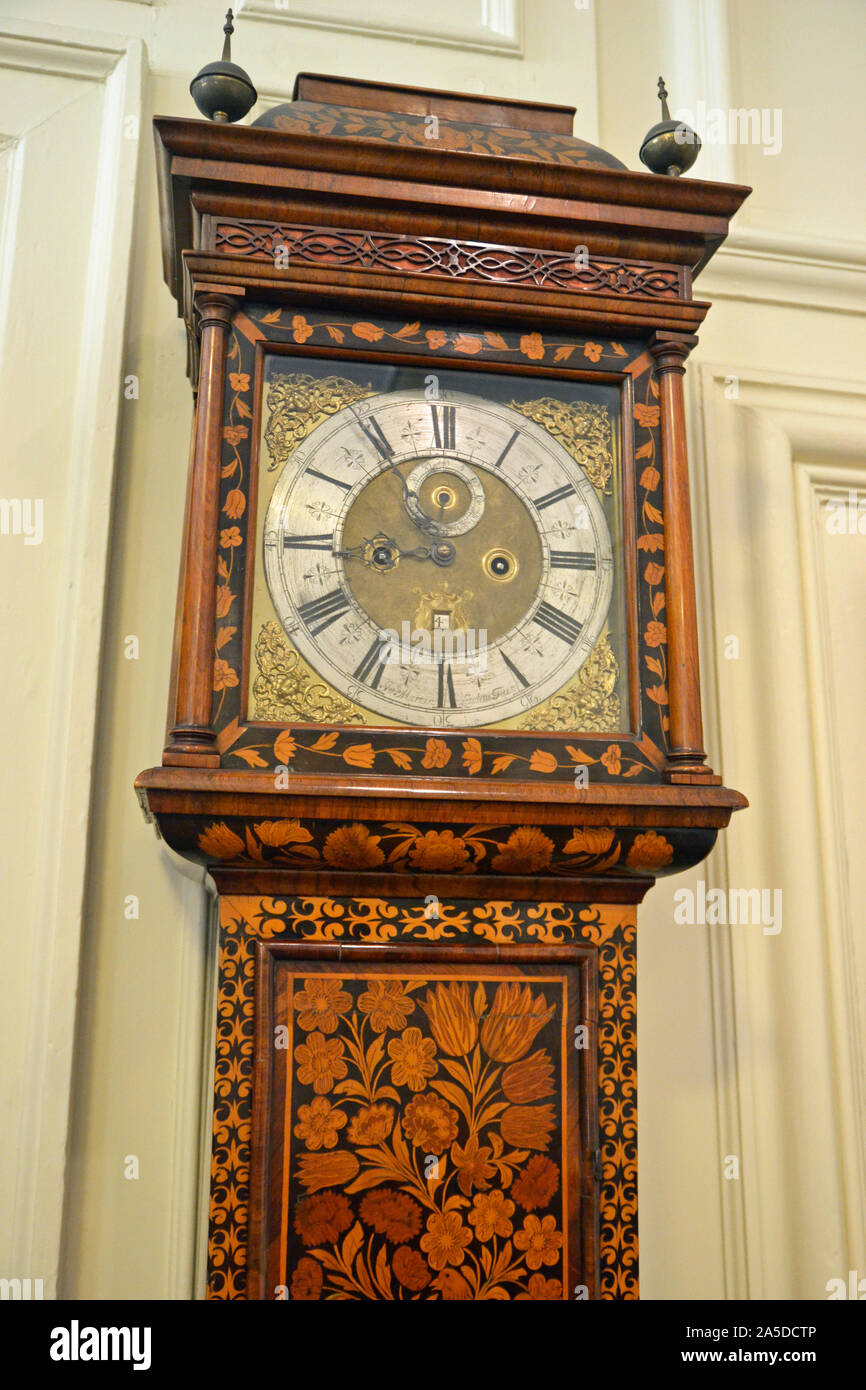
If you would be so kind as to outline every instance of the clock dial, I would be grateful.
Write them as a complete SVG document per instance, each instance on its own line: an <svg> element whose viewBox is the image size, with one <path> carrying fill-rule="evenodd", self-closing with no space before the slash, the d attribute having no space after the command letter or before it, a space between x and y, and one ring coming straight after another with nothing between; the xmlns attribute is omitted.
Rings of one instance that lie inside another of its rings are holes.
<svg viewBox="0 0 866 1390"><path fill-rule="evenodd" d="M575 459L546 431L510 407L473 395L447 391L431 402L422 389L374 394L341 410L314 429L292 454L275 485L263 526L264 566L272 601L287 635L313 669L347 698L391 721L417 726L475 727L525 714L563 686L580 669L602 631L611 598L613 560L609 531L594 488Z"/></svg>

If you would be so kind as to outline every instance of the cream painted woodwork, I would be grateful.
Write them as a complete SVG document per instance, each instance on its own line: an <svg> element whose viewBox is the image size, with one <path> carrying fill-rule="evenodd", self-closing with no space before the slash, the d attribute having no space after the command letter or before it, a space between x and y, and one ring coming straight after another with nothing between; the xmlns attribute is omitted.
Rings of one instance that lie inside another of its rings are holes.
<svg viewBox="0 0 866 1390"><path fill-rule="evenodd" d="M699 374L702 438L700 474L713 605L706 679L715 678L717 739L724 750L726 776L749 776L754 825L736 831L714 858L714 882L724 889L737 885L782 889L784 913L780 932L765 935L760 926L728 928L728 939L708 928L718 987L730 996L727 1032L737 1043L737 1088L740 1119L742 1212L747 1278L741 1297L821 1298L827 1280L863 1266L866 1211L866 1003L861 906L849 869L863 825L857 760L862 764L862 736L852 709L862 710L862 662L866 625L854 599L866 559L866 506L862 532L840 536L828 530L827 498L865 497L866 385L849 380L753 371L733 361L720 367L702 363ZM740 644L736 659L726 649L729 635Z"/></svg>
<svg viewBox="0 0 866 1390"><path fill-rule="evenodd" d="M89 820L117 415L138 140L125 138L124 121L140 112L141 51L136 41L94 44L81 35L0 23L0 143L4 144L0 238L0 417L3 421L3 533L0 539L0 576L4 605L0 660L4 674L4 848L14 872L4 874L4 974L2 1018L2 1108L6 1137L0 1162L2 1264L12 1277L41 1278L47 1295L54 1292L59 1262ZM25 806L11 793L29 787Z"/></svg>
<svg viewBox="0 0 866 1390"><path fill-rule="evenodd" d="M376 39L383 36L423 43L477 49L521 56L523 51L524 0L485 0L471 7L462 0L438 0L435 6L407 5L404 0L382 0L375 6L360 6L348 0L246 0L243 15L276 23L328 29L341 33L365 34Z"/></svg>
<svg viewBox="0 0 866 1390"><path fill-rule="evenodd" d="M483 4L446 7L461 31L443 43L388 33L394 6L385 0L339 0L350 22L325 28L274 15L239 16L234 51L268 104L289 97L296 72L312 70L578 105L577 131L638 168L637 146L657 114L655 79L664 71L675 106L781 108L782 152L707 143L694 175L752 183L756 191L695 291L715 303L687 375L707 746L714 766L752 799L701 872L657 884L640 911L639 976L642 1297L825 1297L826 1280L866 1268L864 1241L864 820L861 715L865 685L862 603L866 537L827 532L825 500L866 486L862 448L866 241L860 161L864 6L850 0L638 0L531 0L512 39L482 30ZM4 880L3 1111L13 1119L3 1158L3 1274L45 1278L69 1297L185 1298L200 1290L207 1138L201 1096L210 1087L213 971L206 888L166 851L157 859L130 785L161 741L181 518L169 503L185 470L191 415L183 332L162 279L149 119L154 114L196 115L187 88L192 73L219 54L223 6L207 0L0 0L0 399L4 419L3 496L44 497L45 539L40 547L3 535L5 709L18 712L4 765L3 841L15 870ZM677 926L673 894L701 879L711 886L782 888L783 928ZM120 113L141 114L141 148L124 138ZM138 375L139 399L122 399L123 378ZM739 1157L739 1179L724 1178L725 1155ZM139 1157L139 1179L124 1179L126 1156ZM101 275L90 248L113 248ZM123 655L127 636L139 637L138 660ZM726 637L739 638L739 659L725 657ZM138 897L138 918L124 916L128 897Z"/></svg>

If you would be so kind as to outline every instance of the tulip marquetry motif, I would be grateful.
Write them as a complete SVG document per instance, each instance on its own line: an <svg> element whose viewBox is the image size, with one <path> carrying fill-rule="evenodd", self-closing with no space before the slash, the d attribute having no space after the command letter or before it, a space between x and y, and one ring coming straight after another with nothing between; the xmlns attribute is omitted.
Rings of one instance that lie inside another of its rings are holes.
<svg viewBox="0 0 866 1390"><path fill-rule="evenodd" d="M220 948L212 1141L208 1297L219 1300L615 1300L638 1298L635 954L637 907L655 879L699 864L744 798L712 772L703 746L683 389L684 365L708 306L692 299L692 279L718 246L747 189L629 171L613 156L572 136L572 109L302 74L293 97L249 126L157 118L165 276L187 325L196 417L187 494L168 723L161 763L136 779L143 808L176 853L207 867L218 889Z"/></svg>

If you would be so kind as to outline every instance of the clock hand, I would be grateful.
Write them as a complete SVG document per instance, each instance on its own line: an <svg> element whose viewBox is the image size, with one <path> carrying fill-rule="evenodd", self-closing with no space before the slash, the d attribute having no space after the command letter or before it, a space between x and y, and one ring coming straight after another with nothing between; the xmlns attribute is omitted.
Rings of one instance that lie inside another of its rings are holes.
<svg viewBox="0 0 866 1390"><path fill-rule="evenodd" d="M388 466L401 483L403 506L416 528L425 534L432 535L437 534L437 524L432 518L428 518L421 507L417 493L409 489L403 475L398 471L396 463ZM416 504L417 511L412 509L411 503Z"/></svg>
<svg viewBox="0 0 866 1390"><path fill-rule="evenodd" d="M373 542L367 539L354 547L335 550L331 552L334 557L343 558L356 558L364 561L364 554L368 546L372 546Z"/></svg>
<svg viewBox="0 0 866 1390"><path fill-rule="evenodd" d="M420 560L432 558L432 551L430 547L418 547L412 550L398 550L397 555L401 558L415 558Z"/></svg>
<svg viewBox="0 0 866 1390"><path fill-rule="evenodd" d="M413 550L396 550L397 558L415 558L421 560L430 559L441 566L452 564L457 555L454 545L449 540L442 540L429 547L419 547Z"/></svg>
<svg viewBox="0 0 866 1390"><path fill-rule="evenodd" d="M333 551L335 557L347 559L359 559L363 565L385 572L395 566L396 560L410 558L420 560L431 560L440 565L446 565L452 563L456 555L454 545L444 540L431 547L417 547L411 550L401 549L396 541L386 535L379 535L374 538L367 538L357 546Z"/></svg>
<svg viewBox="0 0 866 1390"><path fill-rule="evenodd" d="M407 558L426 559L431 558L432 552L429 547L419 547L413 550L404 550L389 536L380 534L373 538L365 538L363 542L353 547L336 550L332 552L335 557L347 559L358 559L367 567L386 567L396 559Z"/></svg>
<svg viewBox="0 0 866 1390"><path fill-rule="evenodd" d="M418 494L409 488L403 474L399 471L400 465L395 461L386 465L386 471L392 472L399 482L404 507L414 526L424 534L432 536L436 536L440 534L438 522L426 514L421 506ZM440 523L443 509L440 508Z"/></svg>

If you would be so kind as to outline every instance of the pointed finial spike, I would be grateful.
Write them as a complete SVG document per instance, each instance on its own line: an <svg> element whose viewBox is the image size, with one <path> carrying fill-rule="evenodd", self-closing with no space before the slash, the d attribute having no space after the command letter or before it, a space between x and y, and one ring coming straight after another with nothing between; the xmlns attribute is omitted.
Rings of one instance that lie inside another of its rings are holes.
<svg viewBox="0 0 866 1390"><path fill-rule="evenodd" d="M223 30L225 36L222 57L222 61L231 61L231 36L234 32L233 23L233 13L230 7L226 14L226 21Z"/></svg>
<svg viewBox="0 0 866 1390"><path fill-rule="evenodd" d="M640 150L640 161L653 173L677 178L693 166L701 147L701 141L695 132L680 119L672 120L668 106L668 94L664 79L660 76L658 80L658 95L662 110L662 120L654 124L647 133Z"/></svg>
<svg viewBox="0 0 866 1390"><path fill-rule="evenodd" d="M668 92L663 77L659 76L658 81L658 96L661 103L663 120L671 120L670 113L667 102Z"/></svg>
<svg viewBox="0 0 866 1390"><path fill-rule="evenodd" d="M247 114L257 99L257 93L247 73L231 60L231 36L234 32L233 11L228 8L223 31L225 35L222 57L220 61L205 64L190 83L190 92L199 110L207 119L222 123L235 122Z"/></svg>

